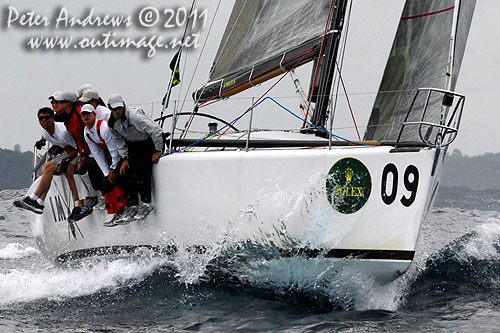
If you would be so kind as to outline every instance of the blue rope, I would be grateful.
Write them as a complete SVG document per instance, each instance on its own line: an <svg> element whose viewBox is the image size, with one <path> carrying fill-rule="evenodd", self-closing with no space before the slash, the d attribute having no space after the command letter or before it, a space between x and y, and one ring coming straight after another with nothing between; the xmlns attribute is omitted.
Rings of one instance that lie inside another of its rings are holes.
<svg viewBox="0 0 500 333"><path fill-rule="evenodd" d="M193 143L183 148L178 151L174 151L170 153L162 155L161 157L167 156L190 148L205 140L214 136L218 134L223 130L235 123L249 112L267 100L271 100L277 105L295 117L304 122L321 131L326 133L331 136L344 141L354 144L362 146L368 146L368 145L361 143L349 140L340 136L334 134L322 128L321 128L302 118L287 108L271 97L265 97L265 98L245 111L245 112L218 130L214 132L209 136L204 137Z"/></svg>
<svg viewBox="0 0 500 333"><path fill-rule="evenodd" d="M364 144L358 142L352 141L334 134L324 129L317 126L302 118L288 109L272 98L271 97L267 97L263 100L267 99L271 100L279 106L297 118L303 121L317 129L330 135L338 139L351 143L358 145L364 146L368 145Z"/></svg>

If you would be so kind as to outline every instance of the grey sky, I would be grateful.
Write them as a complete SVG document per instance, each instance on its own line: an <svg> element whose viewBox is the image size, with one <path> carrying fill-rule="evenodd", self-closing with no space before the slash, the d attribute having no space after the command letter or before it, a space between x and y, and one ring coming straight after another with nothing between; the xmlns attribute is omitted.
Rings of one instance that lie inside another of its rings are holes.
<svg viewBox="0 0 500 333"><path fill-rule="evenodd" d="M71 50L28 51L24 45L29 37L50 36L94 37L110 31L121 37L161 36L168 39L180 34L182 30L162 29L157 26L166 22L168 16L162 14L159 24L152 28L137 29L138 23L135 19L129 28L93 27L65 29L55 27L55 20L62 6L66 6L69 16L82 17L93 7L95 16L120 15L136 17L141 9L148 6L156 7L161 14L166 9L190 8L191 1L149 1L140 3L131 1L88 1L83 4L70 1L19 1L13 2L0 1L0 42L2 53L0 69L0 83L3 105L1 113L0 147L12 149L15 144L20 144L23 150L31 150L34 142L40 137L41 131L35 113L40 107L49 106L47 98L53 91L69 89L75 90L83 83L91 83L106 101L109 95L116 92L122 94L128 104L139 105L150 113L154 101L153 116L159 116L160 102L165 92L170 72L168 65L174 53L170 50L158 51L152 58L146 58L147 50ZM497 14L500 10L500 2L495 0L478 0L456 91L466 95L467 99L459 136L451 148L457 148L469 155L500 151L500 142L497 138L497 130L500 117L495 97L499 86L500 30L497 26ZM356 119L363 132L379 85L404 2L400 0L356 0L354 4L348 45L343 75ZM190 89L182 111L192 108L191 91L202 84L206 78L232 6L232 0L222 0L214 27ZM199 0L196 8L208 10L207 26L202 31L198 49L192 49L184 57L189 62L181 71L183 78L182 87L174 87L172 100L184 97L217 4L216 0L206 1ZM251 103L251 97L259 97L270 85L263 86L203 110L231 120ZM262 105L255 113L254 127L264 128L297 127L297 122L283 112ZM23 14L32 10L49 19L50 27L6 27L10 4ZM290 109L297 110L298 103L291 79L287 78L270 94L281 99ZM354 132L345 100L341 96L335 125L342 128L338 133L354 138ZM309 76L307 65L298 72L305 89ZM204 130L207 122L196 125L195 129ZM248 122L242 119L240 127L248 127Z"/></svg>

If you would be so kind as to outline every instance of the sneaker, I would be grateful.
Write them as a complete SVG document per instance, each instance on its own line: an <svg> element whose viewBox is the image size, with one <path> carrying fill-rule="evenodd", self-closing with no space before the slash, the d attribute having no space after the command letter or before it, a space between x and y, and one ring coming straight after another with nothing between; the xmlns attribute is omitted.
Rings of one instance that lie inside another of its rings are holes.
<svg viewBox="0 0 500 333"><path fill-rule="evenodd" d="M118 225L116 222L115 224L116 220L117 220L121 218L122 213L117 213L113 215L112 219L103 223L103 226L108 227L113 227Z"/></svg>
<svg viewBox="0 0 500 333"><path fill-rule="evenodd" d="M22 200L15 200L13 203L14 206L19 208L23 208L22 204L21 203Z"/></svg>
<svg viewBox="0 0 500 333"><path fill-rule="evenodd" d="M25 199L14 201L14 206L25 209L29 210L37 214L43 214L43 212L44 206L39 204L36 200L34 200L27 196L27 197L23 198Z"/></svg>
<svg viewBox="0 0 500 333"><path fill-rule="evenodd" d="M97 210L102 210L106 209L105 200L103 199L99 199L97 204L93 207L94 210L99 209Z"/></svg>
<svg viewBox="0 0 500 333"><path fill-rule="evenodd" d="M152 215L152 214L156 213L156 210L152 203L147 203L148 215Z"/></svg>
<svg viewBox="0 0 500 333"><path fill-rule="evenodd" d="M72 211L70 215L68 216L67 221L69 222L71 222L75 221L76 217L80 214L81 211L81 207L77 206L75 206Z"/></svg>
<svg viewBox="0 0 500 333"><path fill-rule="evenodd" d="M145 203L138 207L136 215L134 217L135 220L140 220L144 219L153 212L154 208L154 206L150 203Z"/></svg>
<svg viewBox="0 0 500 333"><path fill-rule="evenodd" d="M131 222L136 214L138 209L138 206L133 206L129 207L126 207L121 217L114 222L117 224L127 224Z"/></svg>
<svg viewBox="0 0 500 333"><path fill-rule="evenodd" d="M86 204L90 204L90 208L91 207L93 208L99 204L99 200L97 196L90 198L90 201Z"/></svg>
<svg viewBox="0 0 500 333"><path fill-rule="evenodd" d="M92 200L87 203L82 206L84 207L81 207L81 210L79 214L75 217L73 221L78 221L89 215L93 212L92 204Z"/></svg>

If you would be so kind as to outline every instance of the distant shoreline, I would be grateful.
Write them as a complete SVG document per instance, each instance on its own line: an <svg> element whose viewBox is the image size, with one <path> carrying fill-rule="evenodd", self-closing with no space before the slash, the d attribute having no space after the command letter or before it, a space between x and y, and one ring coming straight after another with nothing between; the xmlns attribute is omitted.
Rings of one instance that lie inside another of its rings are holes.
<svg viewBox="0 0 500 333"><path fill-rule="evenodd" d="M434 203L434 207L449 207L467 209L487 210L494 211L500 211L500 189L474 190L464 186L440 186L436 199Z"/></svg>

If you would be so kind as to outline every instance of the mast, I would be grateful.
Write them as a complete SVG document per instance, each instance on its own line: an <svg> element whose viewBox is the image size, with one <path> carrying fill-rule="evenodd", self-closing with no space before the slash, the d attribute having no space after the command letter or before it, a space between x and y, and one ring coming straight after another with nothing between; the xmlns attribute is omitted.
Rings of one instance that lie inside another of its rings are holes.
<svg viewBox="0 0 500 333"><path fill-rule="evenodd" d="M340 39L343 26L345 13L347 4L347 0L332 0L332 13L328 31L323 47L324 52L315 58L311 79L309 98L312 103L316 104L310 121L316 126L324 128L326 124L328 113L329 98L332 86L335 69L335 64L340 43Z"/></svg>

